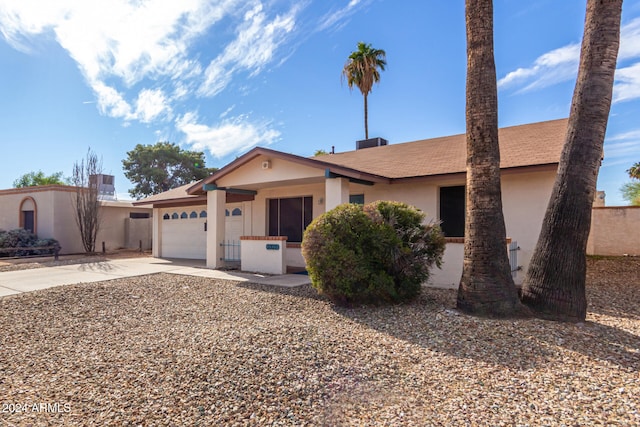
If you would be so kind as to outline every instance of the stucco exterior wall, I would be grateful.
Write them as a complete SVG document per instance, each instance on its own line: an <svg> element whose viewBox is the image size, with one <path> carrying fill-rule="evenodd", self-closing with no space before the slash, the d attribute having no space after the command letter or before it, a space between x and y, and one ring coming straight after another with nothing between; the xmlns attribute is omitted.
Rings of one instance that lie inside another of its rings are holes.
<svg viewBox="0 0 640 427"><path fill-rule="evenodd" d="M102 251L102 242L104 242L106 251L110 251L127 248L134 249L139 247L139 240L143 240L143 249L150 249L151 231L151 219L130 219L130 213L151 213L149 208L103 206L101 209L101 226L98 233L96 243L96 251ZM137 238L131 241L130 236L127 235L127 230L136 232ZM134 224L132 230L131 223Z"/></svg>
<svg viewBox="0 0 640 427"><path fill-rule="evenodd" d="M555 176L555 171L541 171L529 173L508 173L502 175L503 206L507 236L518 242L521 249L518 253L518 265L524 266L515 276L516 283L521 283L539 235L545 210L550 196ZM438 221L439 213L439 188L445 186L465 185L464 178L457 177L431 182L418 182L399 184L377 184L373 186L350 183L349 188L349 195L364 194L365 204L378 200L397 200L416 206L425 212L427 221ZM313 218L325 212L326 206L325 183L313 183L313 184L264 188L259 190L253 202L246 202L251 208L245 211L250 215L251 234L245 231L245 235L264 236L267 232L267 199L274 198L313 196ZM442 269L434 271L431 283L440 286L457 286L462 271L463 243L448 243ZM297 267L305 265L298 247L288 247L286 256L288 265Z"/></svg>
<svg viewBox="0 0 640 427"><path fill-rule="evenodd" d="M75 190L71 187L52 186L21 189L0 190L0 229L6 230L20 228L20 204L26 198L32 198L35 203L35 216L36 234L41 238L53 238L59 241L61 248L61 254L80 253L84 251L75 218ZM152 209L141 207L134 207L124 204L117 206L102 206L101 211L103 216L102 229L99 233L96 243L96 251L102 250L101 243L104 240L107 251L126 247L125 220L129 218L129 212L141 212L150 213Z"/></svg>
<svg viewBox="0 0 640 427"><path fill-rule="evenodd" d="M142 250L150 250L152 242L152 218L125 218L125 243L124 247L128 249L140 249L140 242L142 242Z"/></svg>
<svg viewBox="0 0 640 427"><path fill-rule="evenodd" d="M302 183L306 180L324 177L324 171L320 169L289 162L285 160L276 158L271 158L264 156L258 156L230 174L221 178L217 181L217 185L223 187L240 187L250 185L250 186L282 183L293 180L297 180ZM268 168L263 168L263 162L268 162Z"/></svg>
<svg viewBox="0 0 640 427"><path fill-rule="evenodd" d="M544 171L529 173L507 173L502 175L502 194L503 208L507 236L516 241L521 248L518 252L518 265L527 266L530 260L540 232L544 215L551 193L555 177L555 171ZM425 212L427 220L439 220L439 187L465 185L464 178L453 178L432 182L367 186L352 184L350 194L365 194L365 204L378 200L398 200L417 207ZM449 243L445 253L443 271L434 273L433 282L442 285L458 282L461 274L463 254L459 247L464 245ZM516 273L515 280L518 284L522 282L525 272L524 268Z"/></svg>
<svg viewBox="0 0 640 427"><path fill-rule="evenodd" d="M527 173L502 176L503 211L504 213L507 237L518 243L520 249L517 253L518 265L523 267L514 278L516 284L521 284L539 237L545 212L548 205L556 175L555 171L547 172Z"/></svg>
<svg viewBox="0 0 640 427"><path fill-rule="evenodd" d="M587 253L590 255L640 255L640 206L620 206L616 207L594 207L592 213L591 229L589 239L587 245Z"/></svg>
<svg viewBox="0 0 640 427"><path fill-rule="evenodd" d="M53 223L54 237L59 241L62 248L60 253L81 253L85 252L75 217L75 192L54 192L54 206L51 219ZM99 242L101 241L98 239L96 245L96 251L100 250Z"/></svg>

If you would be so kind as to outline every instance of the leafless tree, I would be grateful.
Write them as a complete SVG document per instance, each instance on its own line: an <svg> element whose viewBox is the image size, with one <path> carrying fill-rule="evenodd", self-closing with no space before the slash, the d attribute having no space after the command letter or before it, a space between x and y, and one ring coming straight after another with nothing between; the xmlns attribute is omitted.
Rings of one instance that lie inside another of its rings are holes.
<svg viewBox="0 0 640 427"><path fill-rule="evenodd" d="M81 159L80 162L75 162L73 168L72 183L75 187L75 217L80 233L84 250L89 253L95 252L95 247L97 236L101 223L101 213L99 207L99 200L98 175L102 173L102 160L89 148L85 158Z"/></svg>

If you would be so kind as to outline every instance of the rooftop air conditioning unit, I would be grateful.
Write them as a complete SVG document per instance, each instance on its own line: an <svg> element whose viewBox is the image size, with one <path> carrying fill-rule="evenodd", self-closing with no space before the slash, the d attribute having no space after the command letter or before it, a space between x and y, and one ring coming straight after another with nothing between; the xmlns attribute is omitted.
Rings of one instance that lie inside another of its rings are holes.
<svg viewBox="0 0 640 427"><path fill-rule="evenodd" d="M360 150L360 149L376 147L380 146L384 146L388 144L387 140L383 138L378 137L376 138L372 138L364 140L360 140L356 141L356 150Z"/></svg>

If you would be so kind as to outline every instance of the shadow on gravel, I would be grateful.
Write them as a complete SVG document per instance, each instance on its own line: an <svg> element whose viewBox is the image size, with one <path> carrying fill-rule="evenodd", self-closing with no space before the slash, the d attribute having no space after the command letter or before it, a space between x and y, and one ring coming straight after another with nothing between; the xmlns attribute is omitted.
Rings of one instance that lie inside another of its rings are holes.
<svg viewBox="0 0 640 427"><path fill-rule="evenodd" d="M248 282L237 282L236 286L247 289L250 289L274 294L281 295L286 295L301 298L316 300L328 300L320 295L309 285L305 285L294 287L275 286Z"/></svg>
<svg viewBox="0 0 640 427"><path fill-rule="evenodd" d="M560 358L558 353L564 349L625 368L640 370L640 337L622 329L595 322L575 324L548 321L539 319L512 319L508 320L473 317L459 313L455 308L456 290L425 288L419 298L412 303L388 306L363 306L348 308L330 305L332 310L348 319L385 334L429 350L479 362L494 363L514 369L531 369L555 362ZM314 300L329 301L319 294L309 285L295 288L286 288L248 283L237 283L238 287L276 294ZM611 316L633 318L637 315L626 310L622 314L616 304L595 306ZM597 285L590 288L590 298L603 298L610 293ZM625 296L627 305L640 307L640 293Z"/></svg>
<svg viewBox="0 0 640 427"><path fill-rule="evenodd" d="M515 369L525 369L536 368L559 359L558 353L561 348L622 367L640 370L640 337L624 330L599 323L589 322L578 325L534 319L514 319L508 320L480 318L464 315L455 310L455 291L426 289L417 301L409 304L383 307L335 308L337 312L350 319L383 333L436 352L445 353L455 357L487 363L494 363Z"/></svg>

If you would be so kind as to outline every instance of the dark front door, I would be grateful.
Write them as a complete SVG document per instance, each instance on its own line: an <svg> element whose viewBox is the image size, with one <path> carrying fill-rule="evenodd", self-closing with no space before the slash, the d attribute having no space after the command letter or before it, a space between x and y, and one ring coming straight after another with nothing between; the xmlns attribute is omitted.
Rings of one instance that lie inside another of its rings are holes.
<svg viewBox="0 0 640 427"><path fill-rule="evenodd" d="M33 233L35 229L34 225L34 211L24 211L22 212L23 216L23 228Z"/></svg>

